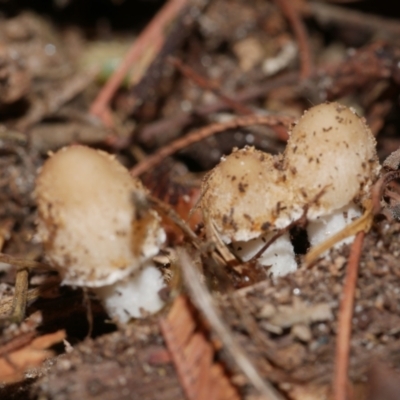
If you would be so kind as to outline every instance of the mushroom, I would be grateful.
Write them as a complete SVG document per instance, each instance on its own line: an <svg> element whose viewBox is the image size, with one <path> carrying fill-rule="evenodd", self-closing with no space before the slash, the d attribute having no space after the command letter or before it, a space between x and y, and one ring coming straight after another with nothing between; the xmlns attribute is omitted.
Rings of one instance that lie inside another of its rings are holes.
<svg viewBox="0 0 400 400"><path fill-rule="evenodd" d="M353 110L337 103L324 103L307 110L292 131L284 153L284 168L287 174L288 181L292 182L294 194L297 198L291 211L298 215L300 209L307 205L308 209L307 216L309 222L307 228L310 244L315 245L323 241L328 237L341 230L355 218L362 214L362 203L369 195L371 185L377 178L380 168L376 152L376 142L370 130L363 119L358 116Z"/></svg>
<svg viewBox="0 0 400 400"><path fill-rule="evenodd" d="M279 230L287 227L291 221L286 211L292 196L280 167L282 160L279 156L274 157L269 154L256 150L252 147L246 147L240 150L234 150L232 154L222 159L220 163L212 170L203 182L202 187L201 206L206 223L212 223L225 244L230 244L235 254L243 261L247 261L260 252L265 245ZM259 263L265 266L271 266L270 273L275 276L284 275L297 269L294 251L288 233L284 233L271 244L258 259Z"/></svg>
<svg viewBox="0 0 400 400"><path fill-rule="evenodd" d="M117 317L121 322L125 322L131 317L140 317L142 309L149 312L157 312L163 304L157 292L165 286L160 271L152 265L151 258L159 252L159 248L165 240L165 234L160 225L159 216L146 205L146 193L141 183L131 177L127 169L109 154L83 146L70 146L62 149L48 159L40 170L36 182L35 195L38 208L38 228L37 237L43 243L46 260L59 271L63 280L63 284L91 288L102 300L106 309L112 317Z"/></svg>

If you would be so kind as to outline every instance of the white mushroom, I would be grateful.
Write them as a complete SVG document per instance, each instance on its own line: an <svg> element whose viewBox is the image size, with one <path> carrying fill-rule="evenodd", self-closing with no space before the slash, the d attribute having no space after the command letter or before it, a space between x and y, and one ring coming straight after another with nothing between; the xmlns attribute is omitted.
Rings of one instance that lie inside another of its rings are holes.
<svg viewBox="0 0 400 400"><path fill-rule="evenodd" d="M291 193L288 188L285 176L280 169L282 161L280 157L275 157L257 150L251 147L235 151L224 159L212 170L203 183L201 203L205 221L209 220L215 227L223 241L227 244L231 244L234 251L243 261L247 261L258 253L272 237L277 230L287 227L291 221L286 211L287 205L291 200ZM270 273L275 276L283 275L297 269L294 252L288 233L285 233L266 249L258 261L265 266L271 266Z"/></svg>
<svg viewBox="0 0 400 400"><path fill-rule="evenodd" d="M298 215L299 209L309 205L307 216L309 220L308 229L310 244L315 245L323 241L328 237L341 230L354 218L362 214L361 207L362 203L369 195L370 188L379 173L380 169L375 147L376 143L374 137L362 118L358 117L351 109L337 103L326 103L314 107L307 111L293 129L284 154L284 168L287 173L288 180L292 182L293 188L297 198L293 212Z"/></svg>
<svg viewBox="0 0 400 400"><path fill-rule="evenodd" d="M144 189L139 181L132 178L127 170L109 154L82 146L71 146L60 150L46 161L37 177L35 193L38 207L38 238L43 243L47 261L60 271L64 284L92 288L103 300L105 307L112 317L117 317L123 323L131 317L141 317L141 309L150 312L158 311L163 304L157 293L164 285L161 273L149 261L158 251L165 239L165 234L160 225L158 215L146 206Z"/></svg>

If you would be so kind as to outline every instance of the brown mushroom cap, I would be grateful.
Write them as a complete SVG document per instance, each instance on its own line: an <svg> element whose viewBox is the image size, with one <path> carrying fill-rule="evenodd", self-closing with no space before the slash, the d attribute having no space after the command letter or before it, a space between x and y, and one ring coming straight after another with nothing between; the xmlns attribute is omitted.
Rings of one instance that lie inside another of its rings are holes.
<svg viewBox="0 0 400 400"><path fill-rule="evenodd" d="M294 190L299 198L299 203L310 204L308 215L312 219L340 208L354 200L359 201L368 196L370 186L377 177L380 169L375 147L376 142L370 130L366 125L363 119L358 116L350 109L337 103L326 103L314 107L308 110L293 129L284 154L284 167L287 172L288 180L292 181Z"/></svg>
<svg viewBox="0 0 400 400"><path fill-rule="evenodd" d="M222 160L209 174L203 182L201 204L205 219L209 218L215 225L225 242L242 240L247 241L257 237L264 232L287 226L290 222L285 212L287 203L291 201L291 194L288 189L284 174L280 170L281 158L256 150L252 147L247 147L237 150Z"/></svg>
<svg viewBox="0 0 400 400"><path fill-rule="evenodd" d="M95 287L111 284L138 269L143 261L156 254L165 236L159 225L159 217L151 210L139 210L137 206L138 202L133 201L133 193L139 196L145 192L140 182L132 178L127 170L109 154L82 146L70 146L62 149L46 161L37 177L35 193L38 207L38 237L43 243L47 259L54 267L59 268L65 283L81 286Z"/></svg>

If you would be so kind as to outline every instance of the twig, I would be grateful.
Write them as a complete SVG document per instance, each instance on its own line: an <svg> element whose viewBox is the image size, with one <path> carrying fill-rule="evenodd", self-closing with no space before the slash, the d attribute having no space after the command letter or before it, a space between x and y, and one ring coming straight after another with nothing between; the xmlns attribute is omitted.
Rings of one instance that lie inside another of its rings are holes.
<svg viewBox="0 0 400 400"><path fill-rule="evenodd" d="M131 48L122 62L104 86L93 103L90 109L90 113L97 116L107 124L111 123L106 116L108 112L108 105L113 96L133 63L140 58L143 53L150 47L155 47L155 53L157 53L164 43L164 32L169 24L183 8L187 4L187 0L169 0L161 9L155 17L151 21L133 44Z"/></svg>
<svg viewBox="0 0 400 400"><path fill-rule="evenodd" d="M294 3L287 0L274 0L278 5L290 23L295 35L297 39L299 49L301 66L301 70L300 75L301 79L305 79L309 78L312 73L312 62L311 51L308 37L306 29L298 11L293 4Z"/></svg>
<svg viewBox="0 0 400 400"><path fill-rule="evenodd" d="M36 268L44 268L49 269L49 267L40 263L31 260L19 259L15 257L1 253L0 254L0 262L2 262L16 266L17 270L15 282L15 292L13 296L12 309L11 314L1 320L2 325L15 322L16 323L21 323L25 315L26 307L28 296L29 270Z"/></svg>
<svg viewBox="0 0 400 400"><path fill-rule="evenodd" d="M168 61L178 69L181 73L200 87L205 90L208 90L215 94L218 97L232 109L236 111L239 114L246 115L253 114L252 110L238 101L224 94L219 86L215 83L200 75L190 67L186 65L180 60L174 57L169 57Z"/></svg>
<svg viewBox="0 0 400 400"><path fill-rule="evenodd" d="M131 173L132 176L138 176L157 165L158 164L167 157L188 146L214 134L230 129L260 124L273 126L278 125L286 125L288 128L295 118L284 116L260 115L252 115L250 116L239 117L223 123L216 123L194 131L185 136L174 141L168 145L160 149L132 168Z"/></svg>
<svg viewBox="0 0 400 400"><path fill-rule="evenodd" d="M39 262L31 260L19 258L14 256L2 253L0 253L0 262L16 266L18 271L19 270L24 269L31 270L35 269L54 270L53 268L46 264Z"/></svg>
<svg viewBox="0 0 400 400"><path fill-rule="evenodd" d="M52 89L46 93L44 99L37 97L33 98L32 104L27 114L19 120L16 126L17 130L25 131L46 117L53 115L64 105L88 87L95 77L96 71L92 70L88 72L76 75L67 80L62 86Z"/></svg>
<svg viewBox="0 0 400 400"><path fill-rule="evenodd" d="M378 33L382 38L383 34L386 40L397 41L400 35L400 26L397 19L385 18L371 14L354 10L351 9L319 2L307 2L305 13L312 16L321 24L327 26L334 24L341 26L339 27L347 26L356 31L363 31L372 34Z"/></svg>
<svg viewBox="0 0 400 400"><path fill-rule="evenodd" d="M225 350L254 387L268 400L283 400L283 398L269 382L263 379L247 355L238 344L230 331L223 322L221 318L214 307L212 297L202 282L199 274L196 268L193 264L189 256L185 251L181 250L179 253L179 259L185 284L187 288L192 301L204 315L211 327L215 332L223 344Z"/></svg>
<svg viewBox="0 0 400 400"><path fill-rule="evenodd" d="M181 112L170 117L158 120L145 126L139 134L139 140L146 143L153 142L158 146L163 145L176 136L176 133L182 130L194 121L196 117L206 117L210 114L220 111L226 110L230 108L225 102L218 100L211 104L202 105L195 107L191 113ZM256 86L246 88L230 95L237 100L235 101L245 102L265 96L272 90L287 85L294 85L298 80L299 76L297 72L290 72L269 80L264 83L261 83Z"/></svg>
<svg viewBox="0 0 400 400"><path fill-rule="evenodd" d="M355 240L352 245L346 272L345 284L343 289L338 318L338 327L336 347L335 364L333 382L334 400L347 400L348 372L351 329L351 324L353 312L354 298L358 272L359 264L365 232L361 230L357 235Z"/></svg>
<svg viewBox="0 0 400 400"><path fill-rule="evenodd" d="M27 295L27 302L33 301L40 297L41 294L58 286L60 282L51 282L43 284L39 287L33 288L28 290ZM6 315L12 312L12 308L14 300L14 296L8 296L1 299L0 304L0 322L2 318L4 320L7 318Z"/></svg>
<svg viewBox="0 0 400 400"><path fill-rule="evenodd" d="M29 273L27 269L21 269L17 271L15 282L15 289L11 315L10 316L10 320L13 322L19 323L23 321L25 315L27 300Z"/></svg>

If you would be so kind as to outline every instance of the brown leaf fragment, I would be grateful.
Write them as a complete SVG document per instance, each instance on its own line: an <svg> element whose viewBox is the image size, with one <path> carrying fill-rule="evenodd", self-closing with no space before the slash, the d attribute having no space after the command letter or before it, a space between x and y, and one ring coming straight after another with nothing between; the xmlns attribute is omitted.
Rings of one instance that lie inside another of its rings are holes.
<svg viewBox="0 0 400 400"><path fill-rule="evenodd" d="M182 387L186 395L189 400L239 400L239 396L237 390L230 381L222 365L217 362L213 362L214 354L214 348L200 329L186 297L180 296L175 301L167 318L160 321L161 330L175 366Z"/></svg>
<svg viewBox="0 0 400 400"><path fill-rule="evenodd" d="M37 367L47 358L52 356L53 352L45 349L61 341L65 338L65 330L60 330L56 332L38 337L32 340L23 347L19 349L3 355L0 359L0 380L1 384L17 382L23 380L25 371L29 368Z"/></svg>

